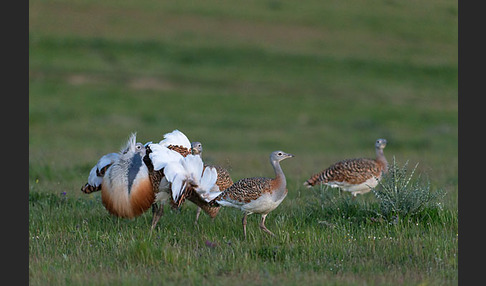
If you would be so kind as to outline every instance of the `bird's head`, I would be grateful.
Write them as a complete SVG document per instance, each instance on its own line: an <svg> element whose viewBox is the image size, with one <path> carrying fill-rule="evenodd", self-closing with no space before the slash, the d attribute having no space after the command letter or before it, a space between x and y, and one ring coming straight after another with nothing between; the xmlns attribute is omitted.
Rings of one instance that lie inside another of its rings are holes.
<svg viewBox="0 0 486 286"><path fill-rule="evenodd" d="M275 162L279 162L285 159L294 157L294 155L292 154L287 153L279 150L280 151L275 151L270 154L270 160Z"/></svg>
<svg viewBox="0 0 486 286"><path fill-rule="evenodd" d="M138 153L141 157L145 156L146 152L146 145L142 144L143 143L136 142L136 133L132 133L127 142L124 148L122 149L121 154L123 155L127 155L131 157L134 153Z"/></svg>
<svg viewBox="0 0 486 286"><path fill-rule="evenodd" d="M138 153L142 156L140 157L144 157L146 153L146 148L144 144L137 142L135 145L135 153Z"/></svg>
<svg viewBox="0 0 486 286"><path fill-rule="evenodd" d="M377 139L375 143L375 147L376 149L380 149L382 150L386 147L387 141L386 139Z"/></svg>
<svg viewBox="0 0 486 286"><path fill-rule="evenodd" d="M203 151L202 144L199 142L192 142L191 145L191 151L193 155L201 155L202 151Z"/></svg>

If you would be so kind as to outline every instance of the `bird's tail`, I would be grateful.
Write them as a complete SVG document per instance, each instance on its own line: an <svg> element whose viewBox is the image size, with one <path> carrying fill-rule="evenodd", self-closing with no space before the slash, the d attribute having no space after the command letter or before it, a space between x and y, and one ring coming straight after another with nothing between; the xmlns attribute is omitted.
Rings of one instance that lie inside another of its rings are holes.
<svg viewBox="0 0 486 286"><path fill-rule="evenodd" d="M191 144L189 140L184 133L176 129L169 133L164 134L164 139L158 143L161 145L167 147L171 145L174 146L182 146L190 150L191 148Z"/></svg>
<svg viewBox="0 0 486 286"><path fill-rule="evenodd" d="M302 184L308 188L310 188L318 183L319 179L318 175L313 175L313 176L304 182L304 183Z"/></svg>
<svg viewBox="0 0 486 286"><path fill-rule="evenodd" d="M148 155L151 162L153 166L154 170L158 171L166 167L170 163L176 163L180 161L183 157L182 155L175 151L171 150L164 146L159 144L149 144L147 148L149 149Z"/></svg>
<svg viewBox="0 0 486 286"><path fill-rule="evenodd" d="M312 186L312 185L309 181L309 180L306 181L302 184L308 188L311 188Z"/></svg>
<svg viewBox="0 0 486 286"><path fill-rule="evenodd" d="M212 167L206 167L201 178L200 183L195 189L198 194L205 200L209 203L211 201L223 192L219 190L219 188L216 183L218 176L216 169Z"/></svg>
<svg viewBox="0 0 486 286"><path fill-rule="evenodd" d="M172 195L173 199L176 204L184 197L187 187L192 187L196 192L199 195L204 199L208 201L213 197L217 196L220 192L218 186L216 185L217 175L216 170L210 167L206 168L203 173L204 165L200 156L194 155L189 155L185 157L181 156L180 160L169 162L164 169L164 173L167 180L171 185Z"/></svg>

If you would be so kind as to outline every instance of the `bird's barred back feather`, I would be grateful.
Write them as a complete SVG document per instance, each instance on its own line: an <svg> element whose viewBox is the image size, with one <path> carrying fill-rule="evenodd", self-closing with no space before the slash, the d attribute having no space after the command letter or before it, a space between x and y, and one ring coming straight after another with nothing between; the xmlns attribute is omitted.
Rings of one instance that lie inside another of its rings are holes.
<svg viewBox="0 0 486 286"><path fill-rule="evenodd" d="M373 177L380 177L384 167L382 163L373 159L361 158L355 159L348 159L337 162L321 172L313 175L310 179L305 182L309 185L313 186L320 183L323 184L331 182L345 182L351 184L361 184Z"/></svg>
<svg viewBox="0 0 486 286"><path fill-rule="evenodd" d="M166 147L169 149L175 151L182 155L184 157L185 157L190 154L191 154L191 150L183 146L179 145L170 145Z"/></svg>
<svg viewBox="0 0 486 286"><path fill-rule="evenodd" d="M220 207L219 205L209 203L205 200L192 188L188 188L188 190L186 194L185 199L187 199L195 204L199 207L212 218L216 217L219 211Z"/></svg>
<svg viewBox="0 0 486 286"><path fill-rule="evenodd" d="M259 198L263 193L269 193L272 189L272 179L268 178L258 177L251 178L247 178L239 180L223 191L214 201L223 200L230 200L242 203L248 203Z"/></svg>

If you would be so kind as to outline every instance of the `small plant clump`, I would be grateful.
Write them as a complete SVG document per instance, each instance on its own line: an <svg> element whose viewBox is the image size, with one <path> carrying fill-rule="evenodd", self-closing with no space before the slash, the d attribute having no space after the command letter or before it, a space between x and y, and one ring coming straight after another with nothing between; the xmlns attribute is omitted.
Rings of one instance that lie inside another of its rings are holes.
<svg viewBox="0 0 486 286"><path fill-rule="evenodd" d="M416 170L418 162L409 174L407 169L408 161L400 168L393 157L393 163L389 167L388 173L384 175L378 186L372 190L379 202L379 214L386 218L392 218L396 219L419 214L427 208L434 208L439 206L438 201L443 198L445 194L442 190L432 191L428 179L425 183L420 175L417 179L412 180Z"/></svg>

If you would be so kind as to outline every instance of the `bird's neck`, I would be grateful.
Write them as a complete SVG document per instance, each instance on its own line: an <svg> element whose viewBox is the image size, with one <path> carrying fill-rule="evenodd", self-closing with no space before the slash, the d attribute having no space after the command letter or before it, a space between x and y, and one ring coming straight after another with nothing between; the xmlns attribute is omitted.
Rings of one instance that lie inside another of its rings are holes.
<svg viewBox="0 0 486 286"><path fill-rule="evenodd" d="M279 184L283 184L283 188L285 188L286 184L286 179L282 169L280 165L279 161L272 161L271 163L274 169L275 173L275 179L273 179L279 183Z"/></svg>
<svg viewBox="0 0 486 286"><path fill-rule="evenodd" d="M384 154L383 149L377 148L376 149L376 161L382 164L383 166L383 173L386 173L388 170L388 163L386 159Z"/></svg>

